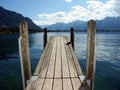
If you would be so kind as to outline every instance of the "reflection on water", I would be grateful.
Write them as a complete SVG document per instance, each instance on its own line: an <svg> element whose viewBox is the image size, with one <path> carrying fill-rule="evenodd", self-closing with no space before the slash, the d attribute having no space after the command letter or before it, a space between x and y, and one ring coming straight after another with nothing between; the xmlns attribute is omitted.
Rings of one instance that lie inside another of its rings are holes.
<svg viewBox="0 0 120 90"><path fill-rule="evenodd" d="M105 33L97 33L96 37L97 41L96 49L96 60L97 58L96 67L95 88L95 90L120 90L120 76L119 78L120 72L120 33ZM3 90L22 90L21 72L20 68L20 64L18 48L18 39L19 35L15 34L9 35L0 35L0 82L0 89ZM43 51L43 33L39 33L37 34L30 34L29 37L30 55L31 60L32 72L34 72L34 70L41 55ZM84 73L85 73L86 65L86 59L87 41L87 37L86 33L80 33L76 32L75 35L75 53L76 53L79 60L79 62ZM53 33L48 33L48 39L50 36L57 35L66 35L69 39L69 33L65 32L60 33L56 32L51 32Z"/></svg>

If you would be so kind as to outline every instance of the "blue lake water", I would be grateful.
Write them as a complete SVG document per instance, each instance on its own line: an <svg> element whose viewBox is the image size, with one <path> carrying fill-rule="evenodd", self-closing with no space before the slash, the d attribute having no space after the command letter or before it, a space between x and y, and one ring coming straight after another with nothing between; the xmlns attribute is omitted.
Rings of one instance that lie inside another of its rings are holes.
<svg viewBox="0 0 120 90"><path fill-rule="evenodd" d="M120 90L120 32L116 33L108 32L110 33L97 33L96 38L96 61L97 59L96 66L95 85L95 89L93 90ZM18 46L18 39L19 35L17 34L1 34L0 37L0 90L22 90L22 85L21 72L19 55ZM36 66L41 55L43 51L43 33L38 33L36 34L30 34L29 36L30 54L31 63L32 73L33 73ZM79 62L83 71L83 73L85 73L86 67L86 60L87 42L87 35L86 33L76 32L75 35L75 52L79 60ZM69 37L70 34L67 32L58 33L58 32L51 32L47 34L49 37L53 35L65 35Z"/></svg>

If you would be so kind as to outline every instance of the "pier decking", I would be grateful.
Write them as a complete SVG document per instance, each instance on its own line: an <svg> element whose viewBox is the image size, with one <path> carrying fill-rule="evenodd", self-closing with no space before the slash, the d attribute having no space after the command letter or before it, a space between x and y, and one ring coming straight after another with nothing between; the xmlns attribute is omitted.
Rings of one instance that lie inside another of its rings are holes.
<svg viewBox="0 0 120 90"><path fill-rule="evenodd" d="M51 36L49 40L47 42L47 30L45 27L44 34L44 50L42 56L41 56L37 66L33 75L31 75L30 61L29 54L28 32L28 30L27 24L24 20L20 25L20 31L19 46L21 65L22 74L23 84L23 89L26 90L93 90L94 88L94 83L95 65L95 37L96 25L94 21L92 19L88 24L88 33L87 60L86 71L86 75L83 75L82 71L77 58L74 52L74 37L73 28L71 28L71 32L70 41L67 40L69 39L65 36Z"/></svg>
<svg viewBox="0 0 120 90"><path fill-rule="evenodd" d="M82 71L78 63L78 61L73 51L71 44L68 45L68 41L66 37L60 36L54 36L53 38L52 36L47 44L43 54L41 58L35 71L34 75L38 76L38 78L30 84L27 88L27 90L79 90L80 86L81 86L81 82L79 76L82 75Z"/></svg>

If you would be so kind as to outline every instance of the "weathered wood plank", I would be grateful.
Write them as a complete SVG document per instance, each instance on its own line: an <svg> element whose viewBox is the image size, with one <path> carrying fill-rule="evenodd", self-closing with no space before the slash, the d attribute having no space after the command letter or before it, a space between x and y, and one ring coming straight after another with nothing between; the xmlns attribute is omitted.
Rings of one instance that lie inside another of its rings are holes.
<svg viewBox="0 0 120 90"><path fill-rule="evenodd" d="M52 87L53 79L45 79L45 84L44 82L43 90L52 90Z"/></svg>
<svg viewBox="0 0 120 90"><path fill-rule="evenodd" d="M57 49L56 51L57 43L57 37L53 37L55 38L54 41L53 48L51 54L52 52L51 56L48 69L46 78L53 78L54 74L55 62L56 57L56 53Z"/></svg>
<svg viewBox="0 0 120 90"><path fill-rule="evenodd" d="M60 40L60 36L58 36L57 43L57 47L56 51L57 49L56 57L55 70L55 74L54 78L61 78L61 55L60 51L61 53L61 48L63 48L59 45L61 45Z"/></svg>
<svg viewBox="0 0 120 90"><path fill-rule="evenodd" d="M63 79L63 90L73 90L71 83L71 82L70 78L66 79Z"/></svg>
<svg viewBox="0 0 120 90"><path fill-rule="evenodd" d="M83 75L82 71L80 66L76 55L75 54L71 45L69 45L69 48L71 52L70 52L75 65L77 71L78 77L82 75Z"/></svg>
<svg viewBox="0 0 120 90"><path fill-rule="evenodd" d="M33 89L30 90L42 90L44 83L45 79L39 78L36 82Z"/></svg>
<svg viewBox="0 0 120 90"><path fill-rule="evenodd" d="M66 55L65 48L64 38L62 36L61 39L61 51L62 63L62 72L63 78L68 77L70 77L68 68L68 64Z"/></svg>
<svg viewBox="0 0 120 90"><path fill-rule="evenodd" d="M44 82L44 79L39 78L36 80L31 82L30 85L27 86L26 90L42 90Z"/></svg>
<svg viewBox="0 0 120 90"><path fill-rule="evenodd" d="M69 45L65 45L68 43L68 41L67 37L64 37L65 48L66 52L66 56L68 61L68 67L70 72L68 73L70 73L70 77L78 77L77 73L73 59L73 58L70 52L71 52L69 48Z"/></svg>
<svg viewBox="0 0 120 90"><path fill-rule="evenodd" d="M50 37L50 39L46 46L40 59L35 70L34 75L34 76L38 76L40 72L41 67L44 61L45 54L46 54L50 43L53 37Z"/></svg>
<svg viewBox="0 0 120 90"><path fill-rule="evenodd" d="M53 46L53 45L55 42L54 41L54 37L49 44L47 52L45 53L44 60L43 64L42 64L40 72L39 77L44 77L42 78L46 77L47 72L49 65L51 54Z"/></svg>
<svg viewBox="0 0 120 90"><path fill-rule="evenodd" d="M62 79L54 79L53 90L62 90Z"/></svg>
<svg viewBox="0 0 120 90"><path fill-rule="evenodd" d="M26 90L32 90L34 88L35 84L36 81L31 81L30 83L26 88Z"/></svg>
<svg viewBox="0 0 120 90"><path fill-rule="evenodd" d="M73 90L80 90L81 83L80 82L79 78L72 78Z"/></svg>

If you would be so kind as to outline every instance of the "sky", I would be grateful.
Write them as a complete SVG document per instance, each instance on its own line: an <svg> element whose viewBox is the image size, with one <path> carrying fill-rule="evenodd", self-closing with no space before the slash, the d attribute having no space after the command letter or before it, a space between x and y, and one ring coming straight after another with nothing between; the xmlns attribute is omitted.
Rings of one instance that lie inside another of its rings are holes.
<svg viewBox="0 0 120 90"><path fill-rule="evenodd" d="M91 19L97 20L101 20L107 17L115 17L120 16L120 0L0 0L0 6L4 7L4 8L9 10L14 11L21 14L26 17L28 17L33 20L33 22L37 24L38 25L49 25L54 24L58 22L68 23L71 22L78 20L87 21Z"/></svg>

